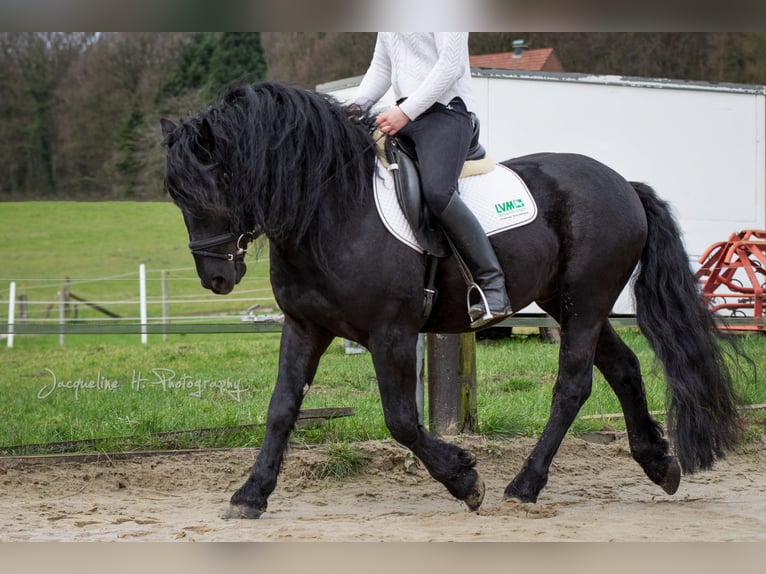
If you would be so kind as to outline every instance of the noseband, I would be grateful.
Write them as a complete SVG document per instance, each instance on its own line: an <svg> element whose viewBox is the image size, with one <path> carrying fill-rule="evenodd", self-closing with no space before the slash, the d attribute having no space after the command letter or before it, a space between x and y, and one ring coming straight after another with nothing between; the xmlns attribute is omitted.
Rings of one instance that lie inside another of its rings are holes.
<svg viewBox="0 0 766 574"><path fill-rule="evenodd" d="M240 261L244 259L248 244L255 240L256 236L255 232L246 232L241 234L231 233L221 234L208 238L190 241L188 245L193 255L216 258L231 261ZM207 249L236 241L237 252L233 253L221 253L207 250Z"/></svg>

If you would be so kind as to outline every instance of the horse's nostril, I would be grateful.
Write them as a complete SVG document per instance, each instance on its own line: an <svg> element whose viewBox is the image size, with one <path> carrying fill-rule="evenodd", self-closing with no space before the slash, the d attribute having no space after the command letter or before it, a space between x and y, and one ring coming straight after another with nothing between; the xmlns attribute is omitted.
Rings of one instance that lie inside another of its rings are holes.
<svg viewBox="0 0 766 574"><path fill-rule="evenodd" d="M210 284L210 288L214 293L219 294L225 294L230 293L234 286L230 284L224 277L220 276L216 276L211 279Z"/></svg>

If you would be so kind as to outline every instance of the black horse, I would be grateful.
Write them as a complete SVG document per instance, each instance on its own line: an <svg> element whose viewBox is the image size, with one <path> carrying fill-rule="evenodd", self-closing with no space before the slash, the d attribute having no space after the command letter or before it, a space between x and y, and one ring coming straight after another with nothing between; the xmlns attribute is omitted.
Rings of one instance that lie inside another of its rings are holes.
<svg viewBox="0 0 766 574"><path fill-rule="evenodd" d="M247 480L233 495L227 517L257 518L266 510L268 497L275 488L287 441L320 359L335 336L355 340L371 350L386 423L393 437L419 457L432 476L473 511L481 505L485 489L472 454L429 433L418 421L415 398L416 342L419 332L457 333L469 330L464 280L453 257L443 259L435 282L439 295L430 317L422 319L425 257L392 237L378 218L371 190L375 167L368 117L360 123L349 120L345 108L328 96L274 82L230 88L220 103L177 125L162 119L166 160L166 188L184 216L201 285L219 294L229 294L245 273L244 247L254 235L264 234L269 240L271 284L285 319L281 340L278 376L269 407L264 441ZM628 182L610 168L590 158L575 154L541 153L503 162L523 178L538 204L539 216L530 224L490 238L506 273L508 291L514 310L535 302L561 324L559 367L549 419L532 453L505 490L505 497L534 503L546 483L552 458L591 389L594 365L601 371L619 399L624 412L632 455L650 479L671 494L677 490L681 474L706 469L740 441L741 428L732 381L710 312L702 305L677 226L668 206L647 185ZM664 368L668 387L668 431L675 453L648 411L639 362L608 322L609 312L637 266L634 287L638 323Z"/></svg>

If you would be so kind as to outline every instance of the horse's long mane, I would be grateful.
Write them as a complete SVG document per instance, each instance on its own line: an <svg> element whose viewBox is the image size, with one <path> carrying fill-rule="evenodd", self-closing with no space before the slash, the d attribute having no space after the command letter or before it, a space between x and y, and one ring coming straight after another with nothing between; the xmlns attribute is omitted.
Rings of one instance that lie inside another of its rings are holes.
<svg viewBox="0 0 766 574"><path fill-rule="evenodd" d="M337 223L352 216L369 188L374 168L372 142L367 118L360 124L349 121L345 108L329 96L275 82L233 87L222 98L221 102L183 123L165 142L168 154L166 181L175 201L184 209L192 209L199 213L228 213L234 231L258 229L280 246L297 247L305 241L316 257L323 259L320 235L333 232Z"/></svg>

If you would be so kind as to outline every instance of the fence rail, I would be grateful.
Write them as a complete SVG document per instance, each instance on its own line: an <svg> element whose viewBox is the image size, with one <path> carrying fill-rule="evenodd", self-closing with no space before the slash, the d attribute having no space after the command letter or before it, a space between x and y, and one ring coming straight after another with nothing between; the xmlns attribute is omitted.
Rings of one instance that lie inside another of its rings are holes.
<svg viewBox="0 0 766 574"><path fill-rule="evenodd" d="M283 326L278 322L266 322L236 321L234 316L231 322L201 322L151 323L143 324L127 319L123 321L107 321L96 323L18 323L10 327L6 324L0 324L0 334L29 335L105 335L116 334L137 335L144 333L151 335L174 334L223 334L280 332ZM502 328L527 327L532 328L559 326L552 318L544 315L528 315L508 318L494 326ZM733 329L751 327L766 328L766 319L738 318L722 320L720 324ZM622 327L637 327L635 316L620 316L609 319L612 325Z"/></svg>
<svg viewBox="0 0 766 574"><path fill-rule="evenodd" d="M150 323L146 324L108 322L110 323L64 323L16 324L10 332L5 324L0 332L6 334L11 332L15 335L74 335L147 334L208 334L279 332L283 329L280 323L255 323L251 322L227 323Z"/></svg>
<svg viewBox="0 0 766 574"><path fill-rule="evenodd" d="M166 270L148 272L142 263L135 272L116 276L85 279L66 279L54 283L50 279L9 281L7 315L2 317L4 309L0 313L0 337L7 340L7 347L13 347L15 337L23 335L59 335L60 346L65 344L66 335L138 334L142 343L147 343L147 335L160 334L165 338L170 334L244 332L261 332L280 328L254 326L254 322L261 322L276 316L266 314L275 304L270 285L239 292L239 297L219 298L215 296L204 298L184 286L170 295L169 282L170 272ZM176 272L194 272L194 281L198 282L195 269L173 269L173 284L188 278L179 276ZM89 290L88 297L80 290L87 284L100 286ZM42 293L56 287L55 296L47 297ZM260 309L257 316L251 311L256 308ZM171 314L169 309L172 305L175 313Z"/></svg>
<svg viewBox="0 0 766 574"><path fill-rule="evenodd" d="M184 304L187 314L168 316L169 299L167 285L168 271L159 271L162 296L152 296L147 293L147 273L143 263L136 274L122 274L118 276L85 280L66 280L53 301L40 298L29 299L25 292L18 294L15 281L10 282L7 321L0 322L0 333L12 348L14 336L33 335L58 335L62 346L66 335L108 335L112 334L139 335L142 343L147 343L147 335L195 334L260 333L281 331L281 324L271 315L252 316L251 310L267 300L273 303L273 297L248 297L226 298L226 305L246 302L250 305L245 314L228 311L218 313L189 313L188 303L225 303L187 294L172 298L173 305ZM105 280L138 281L138 298L116 299L105 297L101 300L93 301L71 292L71 287ZM496 328L556 328L558 324L547 315L540 313L516 315L497 324ZM720 317L720 326L735 330L766 331L766 319L759 317L737 317ZM636 327L635 316L611 316L610 321L615 326ZM104 317L78 317L76 310L78 303L106 316ZM44 316L33 319L28 314L28 306L45 306ZM117 313L105 306L130 307L128 312ZM146 309L150 305L157 314L149 316ZM260 289L246 292L255 295ZM59 312L52 313L57 307Z"/></svg>

